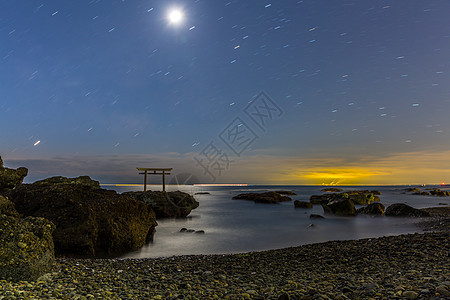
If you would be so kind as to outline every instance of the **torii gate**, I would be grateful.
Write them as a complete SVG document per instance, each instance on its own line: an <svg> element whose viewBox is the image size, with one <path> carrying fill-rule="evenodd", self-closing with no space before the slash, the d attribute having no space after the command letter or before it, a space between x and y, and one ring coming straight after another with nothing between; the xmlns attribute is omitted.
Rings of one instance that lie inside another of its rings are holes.
<svg viewBox="0 0 450 300"><path fill-rule="evenodd" d="M143 173L138 173L144 175L144 193L146 190L147 180L147 176L148 174L153 175L162 175L162 179L163 179L162 183L163 187L163 192L165 192L165 175L169 175L171 174L167 172L169 172L174 168L141 168L137 167L138 171L143 171ZM148 171L152 172L154 173L148 173Z"/></svg>

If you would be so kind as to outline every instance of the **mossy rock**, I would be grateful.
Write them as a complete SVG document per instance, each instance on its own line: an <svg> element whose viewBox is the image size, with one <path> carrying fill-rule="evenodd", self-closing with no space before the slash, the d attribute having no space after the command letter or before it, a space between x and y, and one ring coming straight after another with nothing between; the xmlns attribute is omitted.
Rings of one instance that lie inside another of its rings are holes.
<svg viewBox="0 0 450 300"><path fill-rule="evenodd" d="M6 280L15 282L20 281L32 281L46 273L52 272L55 264L54 249L52 234L55 228L54 224L43 218L28 217L24 219L4 215L0 215L0 280Z"/></svg>
<svg viewBox="0 0 450 300"><path fill-rule="evenodd" d="M12 202L6 198L0 195L0 215L2 214L4 215L16 217L19 217L19 215Z"/></svg>

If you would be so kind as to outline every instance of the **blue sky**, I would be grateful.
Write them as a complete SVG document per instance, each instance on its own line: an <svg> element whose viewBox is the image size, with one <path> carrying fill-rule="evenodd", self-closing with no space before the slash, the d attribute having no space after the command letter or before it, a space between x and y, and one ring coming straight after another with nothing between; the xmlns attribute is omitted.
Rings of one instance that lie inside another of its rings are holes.
<svg viewBox="0 0 450 300"><path fill-rule="evenodd" d="M174 167L174 173L193 173L203 182L284 183L288 184L353 183L437 183L449 180L450 80L450 2L442 0L428 1L192 1L4 1L0 2L0 154L8 167L27 166L30 170L29 181L55 175L75 176L87 174L103 182L140 182L135 167ZM279 109L279 113L266 119L263 129L244 110L262 106L258 96L262 90ZM246 130L240 142L253 131L255 138L249 144L229 145L219 135L235 125ZM179 9L185 16L180 24L171 24L167 17L171 9ZM202 157L207 165L207 170L197 163ZM232 147L241 147L237 155ZM238 117L241 124L231 124Z"/></svg>

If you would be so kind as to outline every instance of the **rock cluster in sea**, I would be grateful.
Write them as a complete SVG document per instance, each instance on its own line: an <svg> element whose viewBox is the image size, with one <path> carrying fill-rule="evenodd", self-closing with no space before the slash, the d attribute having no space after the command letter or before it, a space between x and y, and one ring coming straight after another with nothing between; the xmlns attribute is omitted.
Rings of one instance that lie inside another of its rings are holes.
<svg viewBox="0 0 450 300"><path fill-rule="evenodd" d="M232 198L232 199L239 200L248 200L253 201L256 203L276 204L282 202L286 201L290 201L293 199L289 198L291 197L285 196L279 192L271 191L267 192L259 193L245 193L239 194L233 197Z"/></svg>
<svg viewBox="0 0 450 300"><path fill-rule="evenodd" d="M154 211L157 218L183 218L189 215L191 211L199 206L199 202L196 201L194 197L186 193L179 191L170 192L150 191L144 192L127 192L123 195L129 196L148 205L148 207Z"/></svg>
<svg viewBox="0 0 450 300"><path fill-rule="evenodd" d="M55 255L82 257L96 257L116 255L138 249L152 238L157 224L155 213L150 205L128 194L119 194L111 190L101 189L99 183L87 176L68 178L59 176L41 180L31 184L22 184L28 170L24 168L12 169L3 167L3 162L0 156L0 280L4 279L12 281L25 280L34 280L52 270ZM168 198L165 194L152 192L151 196L147 195L147 200L155 198L159 208L165 206L164 212L178 216L185 216L199 204L192 196L181 192L172 192Z"/></svg>

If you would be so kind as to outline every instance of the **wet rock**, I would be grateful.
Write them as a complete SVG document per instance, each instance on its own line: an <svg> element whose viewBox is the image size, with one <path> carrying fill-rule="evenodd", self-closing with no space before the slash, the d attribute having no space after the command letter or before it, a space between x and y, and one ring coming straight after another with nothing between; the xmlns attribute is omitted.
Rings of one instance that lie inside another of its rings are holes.
<svg viewBox="0 0 450 300"><path fill-rule="evenodd" d="M276 192L270 191L271 192L257 193L244 193L233 197L232 199L239 200L248 200L253 201L256 203L261 203L274 204L285 201L289 201L293 200L291 198L287 196L283 196L280 194Z"/></svg>
<svg viewBox="0 0 450 300"><path fill-rule="evenodd" d="M320 191L325 192L332 192L336 193L343 192L343 189L339 188L335 188L331 187L332 188L325 188Z"/></svg>
<svg viewBox="0 0 450 300"><path fill-rule="evenodd" d="M80 180L53 178L32 184L22 184L11 191L10 197L19 213L28 216L43 217L53 222L56 226L53 236L56 254L75 256L94 256L113 255L139 249L152 237L156 223L154 213L143 203L125 195L118 194L114 191L97 188L97 181L89 182L88 177L84 177Z"/></svg>
<svg viewBox="0 0 450 300"><path fill-rule="evenodd" d="M394 216L415 217L429 217L430 215L431 214L423 210L417 209L414 208L408 205L401 203L391 204L386 210L385 213L386 216Z"/></svg>
<svg viewBox="0 0 450 300"><path fill-rule="evenodd" d="M4 215L16 217L19 217L19 215L12 202L4 197L0 195L0 215L2 214Z"/></svg>
<svg viewBox="0 0 450 300"><path fill-rule="evenodd" d="M450 297L450 291L447 286L443 285L440 285L436 287L436 292L445 297Z"/></svg>
<svg viewBox="0 0 450 300"><path fill-rule="evenodd" d="M207 192L196 192L195 195L208 195L211 193Z"/></svg>
<svg viewBox="0 0 450 300"><path fill-rule="evenodd" d="M384 215L385 211L385 208L383 204L379 203L372 203L367 206L359 208L356 212L359 214L378 215Z"/></svg>
<svg viewBox="0 0 450 300"><path fill-rule="evenodd" d="M7 190L12 189L16 186L22 183L24 179L27 175L28 173L28 169L23 167L21 167L17 169L12 169L4 167L3 166L3 162L0 156L0 194L4 194Z"/></svg>
<svg viewBox="0 0 450 300"><path fill-rule="evenodd" d="M32 281L53 270L55 262L52 234L55 227L52 223L43 218L28 217L24 219L4 215L0 215L0 280L17 281Z"/></svg>
<svg viewBox="0 0 450 300"><path fill-rule="evenodd" d="M315 204L328 203L330 200L330 195L326 195L326 194L324 195L312 195L310 198L310 203Z"/></svg>
<svg viewBox="0 0 450 300"><path fill-rule="evenodd" d="M355 204L366 205L376 201L380 201L379 197L374 196L374 194L366 190L362 190L364 191L351 191L344 193L340 194L344 197L347 197L352 200Z"/></svg>
<svg viewBox="0 0 450 300"><path fill-rule="evenodd" d="M450 196L450 192L446 191L443 191L439 189L434 189L429 192L429 193L434 196L445 197L446 197Z"/></svg>
<svg viewBox="0 0 450 300"><path fill-rule="evenodd" d="M304 201L295 200L294 203L295 208L311 208L313 207L312 203Z"/></svg>
<svg viewBox="0 0 450 300"><path fill-rule="evenodd" d="M409 299L417 299L418 297L418 293L413 291L404 291L402 295L404 298Z"/></svg>
<svg viewBox="0 0 450 300"><path fill-rule="evenodd" d="M348 198L344 198L340 199L337 199L330 202L326 204L324 203L321 204L325 213L338 215L341 216L355 216L356 212L354 204L352 200Z"/></svg>
<svg viewBox="0 0 450 300"><path fill-rule="evenodd" d="M274 192L281 194L282 195L294 196L297 195L295 192L291 191L281 190L279 190L277 191Z"/></svg>
<svg viewBox="0 0 450 300"><path fill-rule="evenodd" d="M155 213L157 218L184 218L188 216L192 210L198 207L199 203L190 195L186 193L178 191L172 192L150 191L144 192L128 192L123 194L130 196L139 201L141 201L148 205Z"/></svg>

